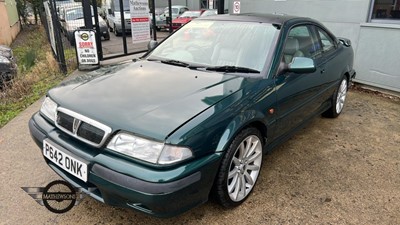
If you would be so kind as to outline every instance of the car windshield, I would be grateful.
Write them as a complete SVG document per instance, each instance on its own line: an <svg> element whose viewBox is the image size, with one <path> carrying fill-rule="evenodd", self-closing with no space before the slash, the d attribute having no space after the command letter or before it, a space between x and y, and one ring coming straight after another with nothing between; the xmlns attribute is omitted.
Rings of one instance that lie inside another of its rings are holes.
<svg viewBox="0 0 400 225"><path fill-rule="evenodd" d="M279 31L272 24L253 22L221 21L200 20L194 20L184 26L155 48L148 56L147 60L160 60L166 62L179 62L181 66L213 68L221 67L228 68L244 68L255 71L262 72L265 66L267 57L273 52L273 44ZM242 70L236 72L244 71Z"/></svg>
<svg viewBox="0 0 400 225"><path fill-rule="evenodd" d="M163 11L165 11L161 8L156 8L155 11L155 15L159 15L163 14Z"/></svg>
<svg viewBox="0 0 400 225"><path fill-rule="evenodd" d="M72 20L82 19L84 16L83 12L83 8L79 7L81 8L77 8L69 9L66 11L66 18L65 18L67 21ZM93 14L93 9L91 6L91 15L93 16L94 12Z"/></svg>
<svg viewBox="0 0 400 225"><path fill-rule="evenodd" d="M206 10L205 13L204 11L202 15L201 13L201 17L209 16L214 15L218 14L217 13L217 10Z"/></svg>
<svg viewBox="0 0 400 225"><path fill-rule="evenodd" d="M172 14L178 14L179 10L178 8L172 8ZM168 8L169 7L165 8L164 14L168 16L169 12Z"/></svg>
<svg viewBox="0 0 400 225"><path fill-rule="evenodd" d="M196 18L200 16L200 11L187 11L185 12L179 17L184 18Z"/></svg>

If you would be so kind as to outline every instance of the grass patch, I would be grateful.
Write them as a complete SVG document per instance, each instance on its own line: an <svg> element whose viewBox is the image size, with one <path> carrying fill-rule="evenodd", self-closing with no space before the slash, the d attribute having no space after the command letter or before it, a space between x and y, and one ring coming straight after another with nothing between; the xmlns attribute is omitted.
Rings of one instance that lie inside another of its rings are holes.
<svg viewBox="0 0 400 225"><path fill-rule="evenodd" d="M18 73L11 83L2 90L0 97L0 128L29 106L40 98L52 87L58 84L65 77L59 70L58 64L54 58L51 51L50 46L46 38L44 28L39 26L35 26L22 30L13 44L12 47L18 66Z"/></svg>

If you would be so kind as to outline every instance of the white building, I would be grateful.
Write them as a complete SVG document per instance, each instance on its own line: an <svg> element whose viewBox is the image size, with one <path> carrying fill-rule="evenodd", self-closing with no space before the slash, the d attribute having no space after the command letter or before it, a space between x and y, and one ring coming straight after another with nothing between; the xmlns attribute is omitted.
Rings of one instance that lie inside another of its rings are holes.
<svg viewBox="0 0 400 225"><path fill-rule="evenodd" d="M277 12L313 18L320 21L333 32L336 36L349 38L352 42L355 53L355 69L357 73L356 82L395 91L400 93L400 0L240 0L240 13L252 12L267 13ZM234 0L224 0L228 5L231 13Z"/></svg>

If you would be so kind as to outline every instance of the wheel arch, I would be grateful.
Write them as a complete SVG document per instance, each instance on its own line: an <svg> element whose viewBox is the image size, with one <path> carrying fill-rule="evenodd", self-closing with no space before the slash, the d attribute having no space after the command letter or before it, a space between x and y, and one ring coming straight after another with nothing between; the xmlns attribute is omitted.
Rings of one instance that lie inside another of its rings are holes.
<svg viewBox="0 0 400 225"><path fill-rule="evenodd" d="M347 77L346 78L348 84L348 88L349 87L349 83L351 78L350 77L351 66L349 65L347 65L342 72L342 77L340 79L342 80L343 77Z"/></svg>
<svg viewBox="0 0 400 225"><path fill-rule="evenodd" d="M243 130L249 127L254 127L260 131L262 138L263 146L266 142L267 136L267 127L262 121L263 116L261 112L247 111L235 117L228 125L219 140L216 150L216 152L225 152L237 134ZM251 118L248 117L251 116Z"/></svg>

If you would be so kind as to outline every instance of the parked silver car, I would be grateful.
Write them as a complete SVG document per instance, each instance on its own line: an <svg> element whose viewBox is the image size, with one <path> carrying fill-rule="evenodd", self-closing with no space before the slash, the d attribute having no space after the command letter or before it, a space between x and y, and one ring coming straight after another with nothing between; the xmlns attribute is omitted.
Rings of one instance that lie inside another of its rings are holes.
<svg viewBox="0 0 400 225"><path fill-rule="evenodd" d="M82 6L79 2L78 4L71 5L60 8L60 21L62 30L69 42L73 45L75 42L74 35L74 31L85 27L83 10ZM97 15L99 23L100 30L100 34L105 40L109 40L110 38L106 23L101 16ZM93 11L93 8L91 8L92 19L92 23L95 24L95 19Z"/></svg>
<svg viewBox="0 0 400 225"><path fill-rule="evenodd" d="M166 20L164 16L163 17L164 9L162 8L155 8L155 13L156 29L159 30L166 27ZM151 26L153 25L153 21L152 12L150 12L149 15L151 22Z"/></svg>

